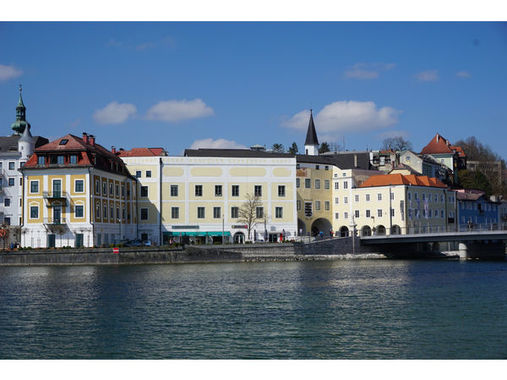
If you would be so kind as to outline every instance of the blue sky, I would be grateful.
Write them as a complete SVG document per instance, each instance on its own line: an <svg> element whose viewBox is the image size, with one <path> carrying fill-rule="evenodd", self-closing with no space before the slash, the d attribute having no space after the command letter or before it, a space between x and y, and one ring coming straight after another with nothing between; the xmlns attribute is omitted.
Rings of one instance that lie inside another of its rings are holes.
<svg viewBox="0 0 507 380"><path fill-rule="evenodd" d="M301 151L303 147L309 109L313 108L319 140L342 144L349 150L378 149L386 136L401 135L410 140L417 152L438 132L452 142L473 135L507 159L507 23L407 23L338 22L330 23L196 23L174 22L144 23L33 23L3 22L0 26L0 122L3 135L8 135L15 116L19 83L23 84L23 96L33 134L54 138L70 133L80 135L84 131L97 135L97 142L108 148L163 147L176 156L191 146L230 147L297 143Z"/></svg>

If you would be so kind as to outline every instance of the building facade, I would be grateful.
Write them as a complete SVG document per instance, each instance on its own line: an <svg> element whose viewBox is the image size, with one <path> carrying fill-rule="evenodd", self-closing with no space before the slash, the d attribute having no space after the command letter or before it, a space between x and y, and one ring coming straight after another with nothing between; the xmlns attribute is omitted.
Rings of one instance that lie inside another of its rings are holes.
<svg viewBox="0 0 507 380"><path fill-rule="evenodd" d="M95 136L84 133L82 138L70 134L35 149L34 153L22 168L23 182L23 213L21 233L21 246L34 248L45 247L81 247L106 246L117 243L124 239L133 239L136 235L137 219L135 178L131 177L123 162L114 154L95 142Z"/></svg>
<svg viewBox="0 0 507 380"><path fill-rule="evenodd" d="M501 226L501 202L493 202L486 197L484 192L478 190L461 189L455 190L457 201L457 213L459 226L459 230L485 229L497 229L500 224Z"/></svg>
<svg viewBox="0 0 507 380"><path fill-rule="evenodd" d="M138 189L139 237L143 240L151 240L157 244L164 244L172 242L194 242L198 243L260 241L268 240L293 239L297 233L296 196L295 180L296 162L294 155L276 153L247 149L187 149L182 157L151 154L147 152L135 154L131 151L125 151L119 154L130 172L138 181ZM250 198L256 198L254 223L250 227L250 237L248 225L242 217L242 211Z"/></svg>

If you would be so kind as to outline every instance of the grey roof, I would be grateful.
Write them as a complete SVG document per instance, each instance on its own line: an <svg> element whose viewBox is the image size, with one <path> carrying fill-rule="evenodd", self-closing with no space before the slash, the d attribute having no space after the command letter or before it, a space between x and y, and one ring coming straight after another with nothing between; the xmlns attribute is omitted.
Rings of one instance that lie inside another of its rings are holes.
<svg viewBox="0 0 507 380"><path fill-rule="evenodd" d="M306 136L305 145L319 145L314 123L313 118L312 112L311 111L309 123Z"/></svg>
<svg viewBox="0 0 507 380"><path fill-rule="evenodd" d="M186 149L184 152L184 156L191 157L244 157L267 158L291 158L296 157L292 154L286 153L281 153L262 151L253 150L247 149Z"/></svg>
<svg viewBox="0 0 507 380"><path fill-rule="evenodd" d="M18 151L18 140L22 137L18 135L13 135L11 136L0 136L0 152L4 153L9 152ZM35 141L35 147L38 147L42 145L46 144L50 141L44 137L38 136L32 137Z"/></svg>
<svg viewBox="0 0 507 380"><path fill-rule="evenodd" d="M369 157L369 152L336 152L329 154L312 156L310 155L297 155L296 158L298 163L306 163L327 164L336 166L341 169L358 169L371 170L372 168Z"/></svg>

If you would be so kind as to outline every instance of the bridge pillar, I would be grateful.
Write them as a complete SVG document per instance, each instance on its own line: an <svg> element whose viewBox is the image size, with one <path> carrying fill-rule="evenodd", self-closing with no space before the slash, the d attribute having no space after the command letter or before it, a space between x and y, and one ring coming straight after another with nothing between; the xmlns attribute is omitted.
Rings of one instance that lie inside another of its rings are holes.
<svg viewBox="0 0 507 380"><path fill-rule="evenodd" d="M505 243L502 241L470 241L468 242L463 242L459 244L459 252L460 258L473 259L500 260L505 260Z"/></svg>

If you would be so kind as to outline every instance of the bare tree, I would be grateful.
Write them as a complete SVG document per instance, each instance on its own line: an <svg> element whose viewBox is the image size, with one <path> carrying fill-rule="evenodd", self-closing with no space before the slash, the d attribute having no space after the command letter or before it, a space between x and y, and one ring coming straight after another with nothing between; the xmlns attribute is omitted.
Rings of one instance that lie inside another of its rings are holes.
<svg viewBox="0 0 507 380"><path fill-rule="evenodd" d="M248 193L247 192L245 201L238 211L239 215L239 221L247 225L248 233L248 240L251 240L251 231L262 218L257 217L257 208L263 206L259 196L255 196Z"/></svg>
<svg viewBox="0 0 507 380"><path fill-rule="evenodd" d="M383 150L391 149L395 151L399 151L410 150L412 149L412 145L410 141L406 140L404 137L400 136L396 136L394 137L390 137L383 140L382 147Z"/></svg>

